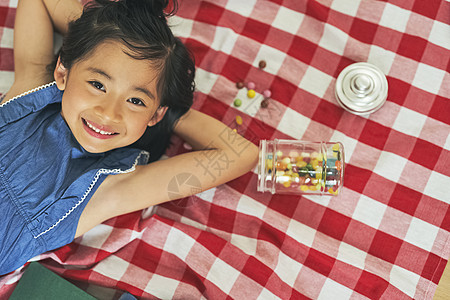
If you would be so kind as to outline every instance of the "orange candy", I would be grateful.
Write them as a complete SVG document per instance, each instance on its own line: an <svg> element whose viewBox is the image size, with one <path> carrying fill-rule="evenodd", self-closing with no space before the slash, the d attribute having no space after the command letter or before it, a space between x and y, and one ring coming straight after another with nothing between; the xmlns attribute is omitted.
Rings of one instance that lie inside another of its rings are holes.
<svg viewBox="0 0 450 300"><path fill-rule="evenodd" d="M336 159L335 165L337 170L341 170L342 166L342 165L341 161L337 160Z"/></svg>

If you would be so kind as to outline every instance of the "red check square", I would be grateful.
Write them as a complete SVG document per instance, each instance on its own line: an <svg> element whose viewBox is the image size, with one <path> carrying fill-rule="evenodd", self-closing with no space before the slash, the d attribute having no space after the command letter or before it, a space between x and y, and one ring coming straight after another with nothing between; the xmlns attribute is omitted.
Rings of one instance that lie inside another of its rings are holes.
<svg viewBox="0 0 450 300"><path fill-rule="evenodd" d="M384 279L374 274L364 270L361 275L359 279L357 284L354 289L357 292L372 299L381 299L383 294L390 284Z"/></svg>
<svg viewBox="0 0 450 300"><path fill-rule="evenodd" d="M264 44L264 42L267 36L270 29L270 28L271 27L264 23L249 18L246 23L243 29L241 34L259 42L259 43Z"/></svg>
<svg viewBox="0 0 450 300"><path fill-rule="evenodd" d="M432 170L434 169L437 162L441 154L442 148L439 147L427 141L423 140L419 138L416 142L413 150L409 158L410 160L415 162Z"/></svg>
<svg viewBox="0 0 450 300"><path fill-rule="evenodd" d="M306 259L304 263L304 265L321 274L327 277L328 277L330 273L335 262L335 259L331 257L312 248L311 248Z"/></svg>
<svg viewBox="0 0 450 300"><path fill-rule="evenodd" d="M413 215L421 199L422 194L416 191L404 186L400 184L397 184L392 195L390 200L389 205L390 206L411 215Z"/></svg>
<svg viewBox="0 0 450 300"><path fill-rule="evenodd" d="M377 231L372 241L372 244L368 252L374 256L382 259L391 263L395 263L397 256L403 242L403 241L395 237L385 233L381 231Z"/></svg>
<svg viewBox="0 0 450 300"><path fill-rule="evenodd" d="M344 236L348 226L351 220L350 218L335 211L330 209L326 209L323 215L322 220L318 228L319 231L338 240L342 240Z"/></svg>
<svg viewBox="0 0 450 300"><path fill-rule="evenodd" d="M397 50L399 54L403 55L417 61L421 61L422 56L424 52L428 42L425 40L423 38L407 34L404 34L401 40L398 50Z"/></svg>
<svg viewBox="0 0 450 300"><path fill-rule="evenodd" d="M412 7L412 11L430 18L435 19L437 15L441 2L439 1L430 1L432 2L426 1L427 2L419 1L414 1L414 6Z"/></svg>
<svg viewBox="0 0 450 300"><path fill-rule="evenodd" d="M391 129L381 124L374 122L369 119L366 123L360 137L360 141L365 143L378 149L383 149L389 136Z"/></svg>
<svg viewBox="0 0 450 300"><path fill-rule="evenodd" d="M371 44L372 44L376 33L378 28L378 25L358 18L355 18L352 25L349 35L364 43Z"/></svg>

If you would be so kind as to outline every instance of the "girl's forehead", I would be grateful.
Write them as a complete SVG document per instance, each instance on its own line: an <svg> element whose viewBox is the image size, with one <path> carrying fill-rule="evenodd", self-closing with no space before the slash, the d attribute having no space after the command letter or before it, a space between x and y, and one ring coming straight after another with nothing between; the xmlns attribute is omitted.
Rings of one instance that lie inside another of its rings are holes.
<svg viewBox="0 0 450 300"><path fill-rule="evenodd" d="M136 59L129 55L130 51L126 46L121 43L117 41L106 40L95 47L85 58L85 60L90 60L94 61L107 62L111 63L113 59L119 62L125 62L133 64L133 66L140 66L144 68L152 69L152 65L150 61L143 59Z"/></svg>
<svg viewBox="0 0 450 300"><path fill-rule="evenodd" d="M96 46L94 50L79 62L79 67L83 70L90 70L94 69L103 71L110 79L131 81L143 84L156 84L159 72L156 68L154 68L151 62L147 60L136 59L127 54L128 48L119 42L113 41L105 41Z"/></svg>

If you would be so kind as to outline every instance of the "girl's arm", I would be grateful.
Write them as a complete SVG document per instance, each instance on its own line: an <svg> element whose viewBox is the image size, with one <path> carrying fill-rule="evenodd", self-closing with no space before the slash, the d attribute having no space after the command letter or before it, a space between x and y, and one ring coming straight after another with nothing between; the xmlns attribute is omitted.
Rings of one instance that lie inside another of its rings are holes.
<svg viewBox="0 0 450 300"><path fill-rule="evenodd" d="M54 29L63 34L67 31L69 21L78 18L82 12L82 6L78 0L20 0L17 6L14 30L14 53L15 79L12 87L5 96L4 101L9 99L26 91L49 82L52 80L52 74L48 72L46 68L54 60L53 45L53 37Z"/></svg>
<svg viewBox="0 0 450 300"><path fill-rule="evenodd" d="M219 185L236 178L253 169L256 165L258 154L258 148L251 142L242 137L220 122L200 112L191 109L186 115L181 118L175 128L174 132L198 150L182 154L165 160L161 160L144 166L138 166L133 173L108 176L95 193L83 212L79 222L76 236L80 235L96 225L112 217L138 210L161 203L195 194ZM181 181L189 179L189 185Z"/></svg>

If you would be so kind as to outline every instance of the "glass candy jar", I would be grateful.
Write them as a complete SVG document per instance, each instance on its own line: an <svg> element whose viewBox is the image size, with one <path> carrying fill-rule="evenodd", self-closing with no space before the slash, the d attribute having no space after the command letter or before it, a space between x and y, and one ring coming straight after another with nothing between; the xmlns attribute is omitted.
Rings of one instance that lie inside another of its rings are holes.
<svg viewBox="0 0 450 300"><path fill-rule="evenodd" d="M268 140L261 140L259 146L258 182L257 189L260 192L268 192L280 194L293 194L298 195L302 194L323 195L338 195L343 185L344 165L344 149L342 143L320 142L312 142L293 140L282 140L276 139L272 141Z"/></svg>

